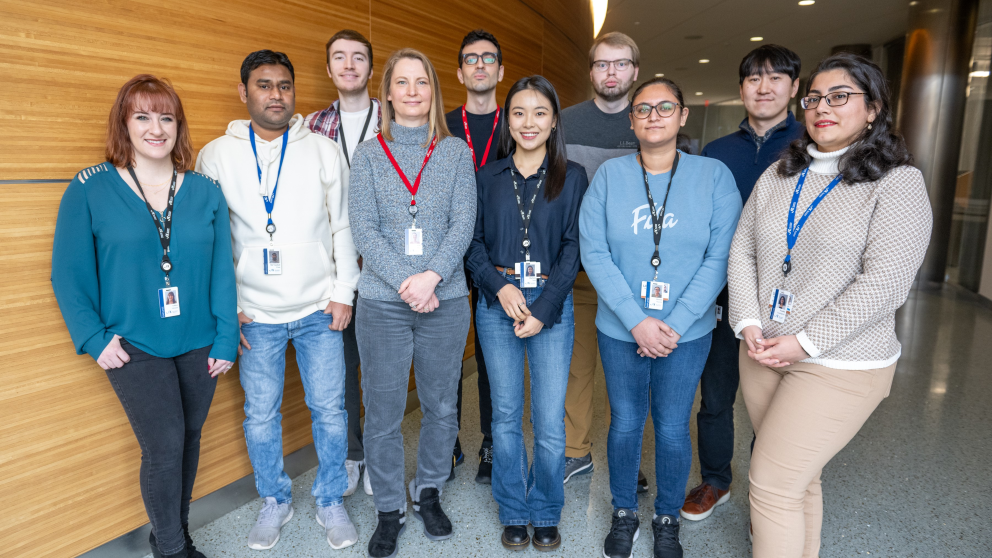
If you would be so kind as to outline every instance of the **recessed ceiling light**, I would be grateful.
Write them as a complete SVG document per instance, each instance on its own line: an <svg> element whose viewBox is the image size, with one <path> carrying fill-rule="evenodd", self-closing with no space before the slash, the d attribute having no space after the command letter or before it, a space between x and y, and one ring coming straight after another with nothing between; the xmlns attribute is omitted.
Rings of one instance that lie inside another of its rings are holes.
<svg viewBox="0 0 992 558"><path fill-rule="evenodd" d="M972 77L983 77L985 78L990 77L990 71L986 70L987 71L976 71L970 72L969 76Z"/></svg>
<svg viewBox="0 0 992 558"><path fill-rule="evenodd" d="M639 25L640 23L639 21L635 21L634 24L635 25Z"/></svg>
<svg viewBox="0 0 992 558"><path fill-rule="evenodd" d="M762 41L763 39L763 37L759 36L755 36L750 38L750 41L755 42Z"/></svg>
<svg viewBox="0 0 992 558"><path fill-rule="evenodd" d="M655 77L664 77L665 74L663 73L657 73L656 72Z"/></svg>
<svg viewBox="0 0 992 558"><path fill-rule="evenodd" d="M703 94L703 92L695 92L695 95L698 96L702 96Z"/></svg>
<svg viewBox="0 0 992 558"><path fill-rule="evenodd" d="M708 59L701 59L700 58L699 63L703 64L708 63L711 61Z"/></svg>
<svg viewBox="0 0 992 558"><path fill-rule="evenodd" d="M915 6L919 4L919 2L914 0L914 1L909 2L909 6Z"/></svg>
<svg viewBox="0 0 992 558"><path fill-rule="evenodd" d="M807 6L815 4L815 0L801 0L797 3L801 6Z"/></svg>

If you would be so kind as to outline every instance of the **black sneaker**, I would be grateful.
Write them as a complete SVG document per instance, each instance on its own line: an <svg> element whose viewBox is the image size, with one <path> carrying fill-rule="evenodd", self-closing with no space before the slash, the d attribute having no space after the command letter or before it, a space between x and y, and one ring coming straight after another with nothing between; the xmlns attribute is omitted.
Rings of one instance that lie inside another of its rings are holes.
<svg viewBox="0 0 992 558"><path fill-rule="evenodd" d="M202 553L197 550L190 535L189 530L188 523L182 525L186 546L187 558L206 558L206 556Z"/></svg>
<svg viewBox="0 0 992 558"><path fill-rule="evenodd" d="M658 515L653 520L652 525L654 540L654 558L683 558L683 548L680 542L679 537L680 524L677 516L667 515Z"/></svg>
<svg viewBox="0 0 992 558"><path fill-rule="evenodd" d="M397 510L390 512L378 512L378 524L368 544L368 553L371 558L391 558L396 556L398 548L398 539L405 529L405 514Z"/></svg>
<svg viewBox="0 0 992 558"><path fill-rule="evenodd" d="M643 472L640 469L638 472L638 478L637 493L644 493L648 492L649 488L648 482Z"/></svg>
<svg viewBox="0 0 992 558"><path fill-rule="evenodd" d="M639 535L639 522L636 511L625 509L616 509L612 516L612 526L605 540L603 553L605 558L631 558L633 546Z"/></svg>
<svg viewBox="0 0 992 558"><path fill-rule="evenodd" d="M566 458L564 477L563 483L567 483L572 476L589 474L593 472L594 467L590 451L590 453L585 456L577 458Z"/></svg>
<svg viewBox="0 0 992 558"><path fill-rule="evenodd" d="M461 449L459 442L456 437L456 442L454 448L452 458L452 464L449 476L446 481L454 480L455 476L455 467L460 464L464 462L464 455Z"/></svg>
<svg viewBox="0 0 992 558"><path fill-rule="evenodd" d="M485 446L480 449L479 454L480 462L478 472L474 482L481 484L492 484L493 448L490 446Z"/></svg>
<svg viewBox="0 0 992 558"><path fill-rule="evenodd" d="M453 535L452 524L441 507L439 499L441 493L435 488L424 488L420 490L419 501L414 494L410 494L413 499L413 514L424 523L424 534L428 539L436 541L448 539Z"/></svg>

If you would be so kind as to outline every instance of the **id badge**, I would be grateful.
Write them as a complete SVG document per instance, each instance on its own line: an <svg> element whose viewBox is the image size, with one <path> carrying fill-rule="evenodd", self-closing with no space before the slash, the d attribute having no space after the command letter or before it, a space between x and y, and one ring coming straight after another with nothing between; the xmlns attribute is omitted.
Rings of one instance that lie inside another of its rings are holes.
<svg viewBox="0 0 992 558"><path fill-rule="evenodd" d="M263 248L263 257L264 273L267 275L271 274L276 275L281 274L281 253L280 249L274 248Z"/></svg>
<svg viewBox="0 0 992 558"><path fill-rule="evenodd" d="M180 309L178 287L158 288L158 296L161 318L168 318L180 315Z"/></svg>
<svg viewBox="0 0 992 558"><path fill-rule="evenodd" d="M541 274L540 266L540 262L527 261L515 263L515 273L519 278L520 288L534 288L538 286L538 278Z"/></svg>
<svg viewBox="0 0 992 558"><path fill-rule="evenodd" d="M723 308L720 304L715 306L716 310L716 318L718 322L722 321L723 315Z"/></svg>
<svg viewBox="0 0 992 558"><path fill-rule="evenodd" d="M664 306L664 302L669 300L670 292L670 284L657 281L642 281L641 296L644 300L644 309L662 310Z"/></svg>
<svg viewBox="0 0 992 558"><path fill-rule="evenodd" d="M770 320L780 323L784 323L792 310L794 301L794 297L790 292L775 288L769 301L770 315Z"/></svg>
<svg viewBox="0 0 992 558"><path fill-rule="evenodd" d="M412 227L405 230L405 254L414 256L423 255L423 238L422 229Z"/></svg>

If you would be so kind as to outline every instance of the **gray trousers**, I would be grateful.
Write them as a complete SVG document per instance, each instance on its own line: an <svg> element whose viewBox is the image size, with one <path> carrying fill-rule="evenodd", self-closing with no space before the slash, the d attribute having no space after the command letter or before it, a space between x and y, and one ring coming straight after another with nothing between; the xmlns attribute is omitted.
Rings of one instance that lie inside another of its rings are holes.
<svg viewBox="0 0 992 558"><path fill-rule="evenodd" d="M422 412L415 483L417 492L429 486L441 490L450 473L452 451L458 430L457 415L457 390L470 320L470 308L467 296L441 301L439 308L427 314L415 313L406 303L369 300L359 297L356 330L362 368L363 401L366 409L364 438L367 468L374 492L374 501L377 511L386 512L406 509L404 446L401 425L405 412L411 362L414 366L415 379Z"/></svg>

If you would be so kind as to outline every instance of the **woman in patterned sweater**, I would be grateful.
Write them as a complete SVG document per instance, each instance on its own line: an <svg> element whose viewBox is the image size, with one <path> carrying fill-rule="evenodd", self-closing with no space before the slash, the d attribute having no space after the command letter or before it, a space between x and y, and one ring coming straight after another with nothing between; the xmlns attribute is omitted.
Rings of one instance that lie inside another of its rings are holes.
<svg viewBox="0 0 992 558"><path fill-rule="evenodd" d="M869 60L850 54L837 54L822 61L811 76L803 105L807 132L784 153L781 161L764 172L744 209L733 243L729 261L730 325L745 342L741 348L741 389L757 437L749 475L754 558L817 557L822 519L821 468L851 440L889 391L901 347L895 335L894 314L905 301L929 243L932 215L923 179L901 137L892 129L888 89L882 71Z"/></svg>

